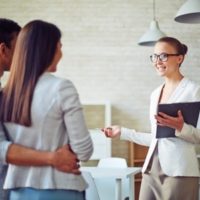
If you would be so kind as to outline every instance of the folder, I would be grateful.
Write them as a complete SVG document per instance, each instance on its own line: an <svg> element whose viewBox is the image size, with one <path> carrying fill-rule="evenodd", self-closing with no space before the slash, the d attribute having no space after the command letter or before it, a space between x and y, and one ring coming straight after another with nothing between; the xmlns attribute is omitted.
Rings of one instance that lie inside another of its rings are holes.
<svg viewBox="0 0 200 200"><path fill-rule="evenodd" d="M163 104L159 104L158 107L158 112L162 112L168 115L175 117L177 117L177 114L178 110L181 110L184 120L187 124L193 125L195 128L197 125L200 109L200 102L182 102L180 103ZM160 126L158 124L156 134L156 138L161 138L176 137L175 134L175 129L168 127L164 126L166 127Z"/></svg>

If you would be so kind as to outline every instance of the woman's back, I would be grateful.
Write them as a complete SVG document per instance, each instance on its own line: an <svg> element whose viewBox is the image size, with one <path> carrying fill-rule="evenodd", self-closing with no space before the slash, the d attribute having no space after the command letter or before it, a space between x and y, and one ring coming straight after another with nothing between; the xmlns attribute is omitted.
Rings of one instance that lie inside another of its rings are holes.
<svg viewBox="0 0 200 200"><path fill-rule="evenodd" d="M31 115L32 125L28 127L23 126L12 123L8 123L6 124L12 140L16 143L31 147L35 149L51 151L54 151L65 144L69 144L80 160L87 160L91 156L93 148L91 139L84 121L82 109L76 89L70 81L53 76L48 73L44 73L39 80L34 91L31 107ZM85 182L81 176L60 172L51 167L25 167L10 165L5 183L5 188L30 187L44 189L56 189L54 188L63 189L73 189L81 191L86 188Z"/></svg>

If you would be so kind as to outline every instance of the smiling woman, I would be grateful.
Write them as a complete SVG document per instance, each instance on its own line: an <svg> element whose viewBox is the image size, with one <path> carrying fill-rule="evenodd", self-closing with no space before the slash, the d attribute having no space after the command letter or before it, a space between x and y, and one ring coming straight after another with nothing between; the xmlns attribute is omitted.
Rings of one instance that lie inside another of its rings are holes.
<svg viewBox="0 0 200 200"><path fill-rule="evenodd" d="M154 54L150 57L157 72L160 76L164 78L164 83L152 92L150 106L151 134L140 132L117 126L110 126L111 129L105 128L104 131L107 137L115 138L116 137L127 140L143 145L150 146L142 171L143 175L139 200L175 199L194 200L198 199L198 191L199 169L195 151L195 144L200 144L200 127L195 128L195 127L189 124L185 123L181 111L178 111L176 118L162 113L157 114L158 104L163 103L188 102L200 101L200 86L183 76L180 71L180 67L187 52L187 47L179 42L177 39L169 37L164 37L157 42L154 48ZM171 138L157 139L156 136L157 125L162 126L166 126L175 129L175 137Z"/></svg>

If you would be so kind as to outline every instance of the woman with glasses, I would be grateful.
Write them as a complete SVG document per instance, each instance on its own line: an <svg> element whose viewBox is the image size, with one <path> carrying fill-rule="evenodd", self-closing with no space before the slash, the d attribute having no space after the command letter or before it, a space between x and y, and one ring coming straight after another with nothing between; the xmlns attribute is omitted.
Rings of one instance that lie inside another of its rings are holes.
<svg viewBox="0 0 200 200"><path fill-rule="evenodd" d="M164 113L157 113L158 104L168 103L189 102L200 101L200 86L187 78L180 72L180 68L187 52L187 46L176 39L171 37L165 37L158 40L154 48L154 54L150 56L152 62L158 75L164 79L164 83L154 90L151 95L150 110L151 134L147 133L139 132L118 126L113 126L102 129L107 137L125 139L142 145L149 146L149 150L142 170L143 174L139 200L198 200L198 184L200 175L197 158L196 159L195 144L200 144L200 130L191 125L186 123L180 110L177 112L177 116L175 118ZM157 125L168 127L175 129L174 137L158 139L156 137L156 131Z"/></svg>

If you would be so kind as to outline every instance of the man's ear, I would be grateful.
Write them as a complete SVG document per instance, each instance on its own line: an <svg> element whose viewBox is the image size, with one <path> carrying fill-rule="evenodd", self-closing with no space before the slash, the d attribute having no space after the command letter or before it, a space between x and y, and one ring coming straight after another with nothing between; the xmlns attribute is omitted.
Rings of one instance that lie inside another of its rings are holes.
<svg viewBox="0 0 200 200"><path fill-rule="evenodd" d="M0 54L1 58L4 58L6 55L7 49L7 45L6 47L5 43L0 43Z"/></svg>

